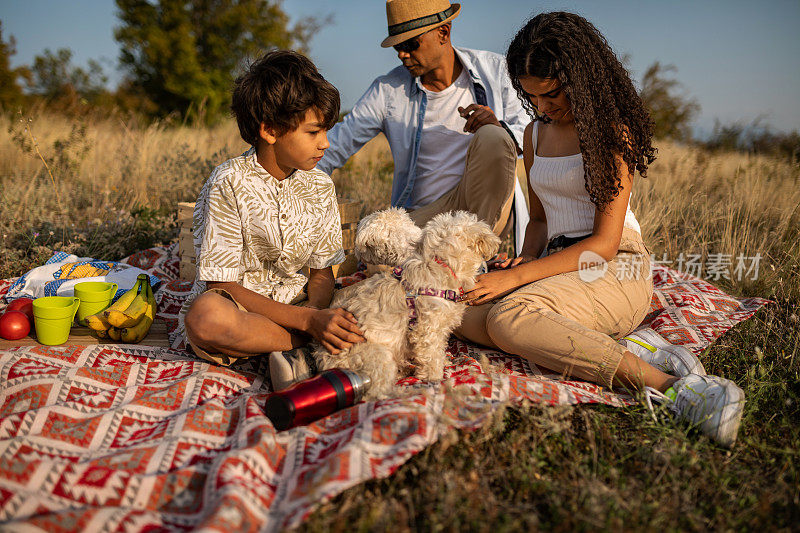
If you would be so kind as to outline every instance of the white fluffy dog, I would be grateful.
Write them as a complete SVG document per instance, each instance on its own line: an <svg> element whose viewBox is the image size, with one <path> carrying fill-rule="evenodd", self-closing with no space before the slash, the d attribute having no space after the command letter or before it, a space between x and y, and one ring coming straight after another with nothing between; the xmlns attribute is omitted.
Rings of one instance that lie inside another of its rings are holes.
<svg viewBox="0 0 800 533"><path fill-rule="evenodd" d="M412 375L424 380L442 380L446 346L450 334L461 322L465 305L458 300L463 292L473 288L478 267L497 252L500 241L487 224L478 220L475 215L462 211L437 215L423 229L419 238L414 240L415 231L406 224L410 221L404 211L395 209L373 214L370 222L359 227L362 249L383 250L368 259L376 264L392 264L396 257L401 260L401 267L391 272L382 272L336 293L330 307L343 307L355 315L367 341L334 355L319 346L314 353L319 371L342 366L369 377L372 383L366 397L373 399L387 397L400 377ZM413 244L405 254L404 242ZM392 221L395 226L383 227L386 221ZM402 235L411 236L409 240L402 241Z"/></svg>

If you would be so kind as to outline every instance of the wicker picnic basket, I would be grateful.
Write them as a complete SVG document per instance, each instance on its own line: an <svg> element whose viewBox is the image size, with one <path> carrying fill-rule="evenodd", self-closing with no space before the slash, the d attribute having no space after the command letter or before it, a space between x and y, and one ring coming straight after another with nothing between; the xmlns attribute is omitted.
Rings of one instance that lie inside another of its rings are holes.
<svg viewBox="0 0 800 533"><path fill-rule="evenodd" d="M193 281L196 273L196 261L193 242L192 228L193 214L195 202L178 202L177 222L179 229L178 253L180 261L179 274L181 279ZM346 256L345 262L333 268L335 276L350 275L355 269L357 263L353 253L356 229L359 219L361 207L360 202L339 197L339 209L342 226L342 238Z"/></svg>

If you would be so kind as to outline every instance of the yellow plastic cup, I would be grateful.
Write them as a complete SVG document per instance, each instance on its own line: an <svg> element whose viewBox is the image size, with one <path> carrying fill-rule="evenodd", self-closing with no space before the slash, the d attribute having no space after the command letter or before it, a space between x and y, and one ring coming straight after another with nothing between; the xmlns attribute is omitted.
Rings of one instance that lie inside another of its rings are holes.
<svg viewBox="0 0 800 533"><path fill-rule="evenodd" d="M80 299L80 303L77 313L77 320L79 324L86 325L85 319L89 316L100 312L107 308L111 303L113 298L117 291L118 287L117 283L103 282L82 282L74 285L74 296Z"/></svg>
<svg viewBox="0 0 800 533"><path fill-rule="evenodd" d="M33 310L36 335L39 343L46 345L59 345L65 343L68 339L73 320L80 304L79 298L74 297L51 296L38 298L33 301Z"/></svg>

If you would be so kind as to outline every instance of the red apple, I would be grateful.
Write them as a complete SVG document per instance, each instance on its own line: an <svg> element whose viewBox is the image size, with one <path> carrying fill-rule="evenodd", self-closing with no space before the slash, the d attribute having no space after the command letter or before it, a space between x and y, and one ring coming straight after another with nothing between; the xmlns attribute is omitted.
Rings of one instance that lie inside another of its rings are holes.
<svg viewBox="0 0 800 533"><path fill-rule="evenodd" d="M32 304L34 299L24 297L13 300L7 307L5 312L12 311L20 311L24 313L29 319L32 325L34 318Z"/></svg>
<svg viewBox="0 0 800 533"><path fill-rule="evenodd" d="M0 337L9 340L18 340L28 335L31 328L30 323L27 316L21 311L14 310L5 312L0 318Z"/></svg>

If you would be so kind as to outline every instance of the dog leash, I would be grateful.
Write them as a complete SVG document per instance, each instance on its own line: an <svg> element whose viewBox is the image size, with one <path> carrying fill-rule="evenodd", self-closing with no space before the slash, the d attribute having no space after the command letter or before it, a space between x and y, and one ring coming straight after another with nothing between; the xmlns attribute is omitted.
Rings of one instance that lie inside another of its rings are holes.
<svg viewBox="0 0 800 533"><path fill-rule="evenodd" d="M458 291L452 290L445 290L426 287L414 290L402 279L403 268L397 267L392 270L392 274L402 285L406 291L406 303L409 310L409 325L412 326L416 323L418 316L416 308L416 296L431 296L443 298L457 303L463 296L463 288L459 287ZM448 269L455 279L455 274L450 266L445 262L434 256L435 261Z"/></svg>

